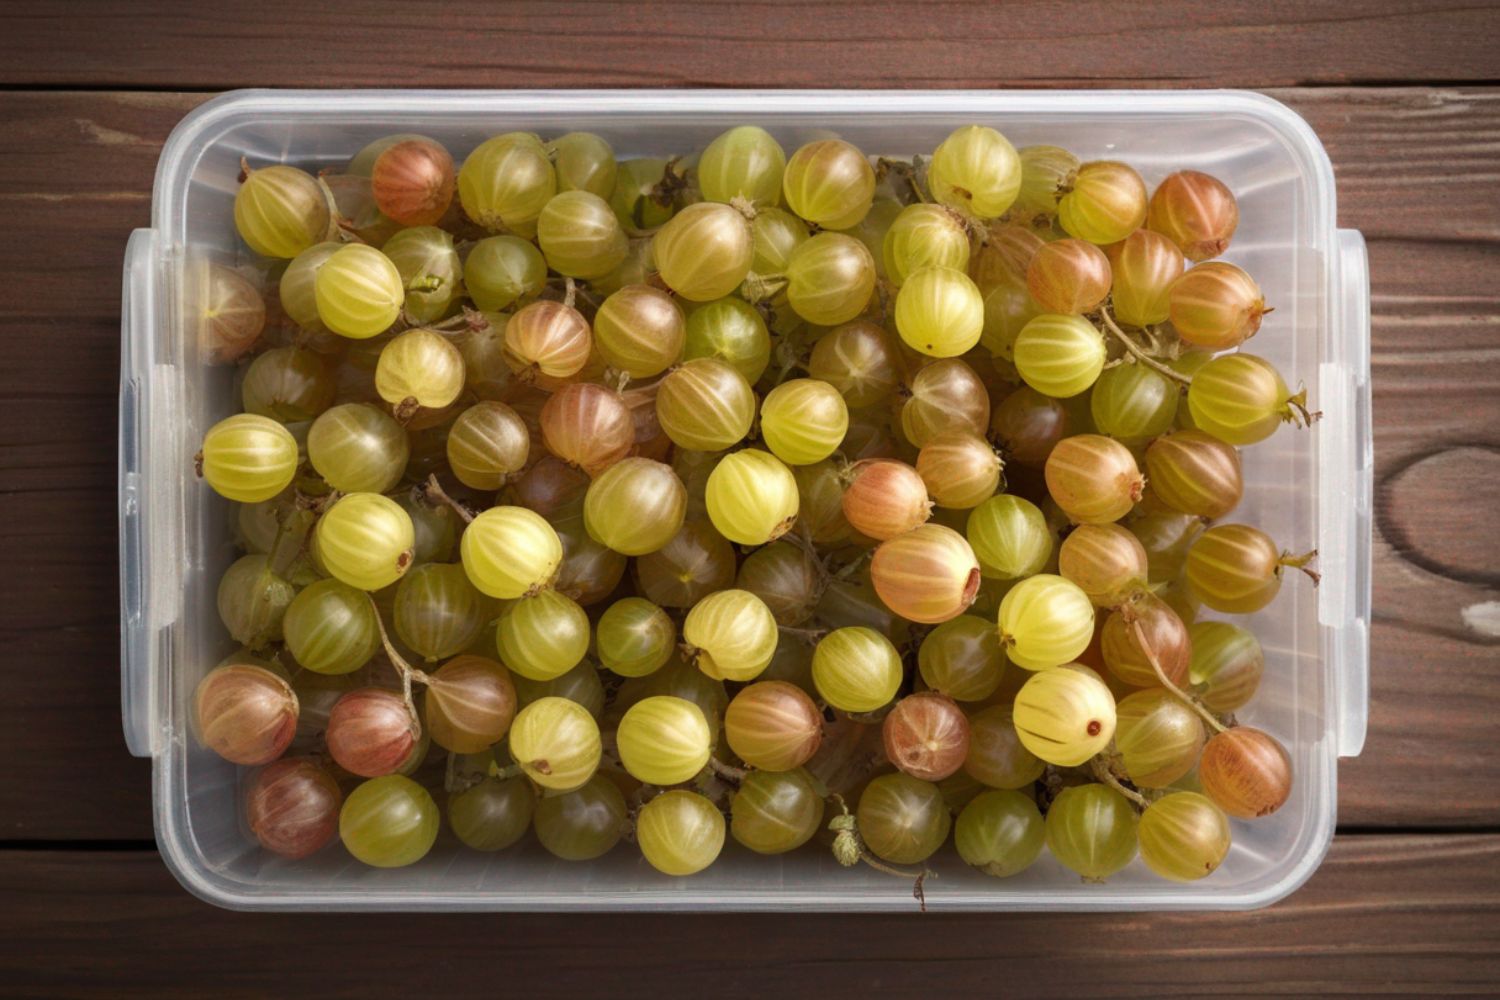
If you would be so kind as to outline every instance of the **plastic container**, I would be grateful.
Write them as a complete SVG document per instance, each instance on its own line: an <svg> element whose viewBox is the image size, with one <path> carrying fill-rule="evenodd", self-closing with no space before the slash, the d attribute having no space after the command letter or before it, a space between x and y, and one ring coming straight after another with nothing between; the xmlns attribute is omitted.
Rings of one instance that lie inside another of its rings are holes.
<svg viewBox="0 0 1500 1000"><path fill-rule="evenodd" d="M1213 877L1186 886L1157 879L1138 861L1103 885L1085 885L1046 855L1023 875L1000 881L967 869L949 848L938 856L926 897L932 909L1231 909L1263 906L1294 890L1318 867L1335 831L1337 758L1359 753L1366 727L1370 591L1371 455L1367 263L1361 234L1336 228L1334 176L1322 146L1303 119L1272 99L1244 92L304 92L240 91L209 101L185 118L162 149L149 228L134 232L126 251L122 316L120 511L124 729L132 753L153 758L155 824L161 856L187 889L212 902L234 908L480 910L484 909L911 910L909 886L865 868L842 870L828 852L808 849L784 858L754 857L731 841L719 863L696 877L676 880L656 873L626 844L596 863L565 864L533 844L492 856L459 849L447 833L425 861L400 871L364 868L336 846L300 863L275 859L252 845L240 827L237 770L195 744L187 709L195 682L232 648L215 614L215 582L232 557L224 502L194 478L192 459L205 428L235 409L229 370L204 366L186 322L185 263L198 255L229 262L242 253L230 217L240 160L289 162L311 169L341 163L372 138L408 130L433 135L460 158L486 137L507 130L598 132L623 156L692 151L730 125L752 122L772 130L788 149L832 130L871 154L927 153L955 126L976 122L998 127L1017 145L1053 142L1088 158L1125 158L1153 185L1172 169L1197 168L1221 177L1239 198L1242 222L1227 258L1253 272L1275 309L1252 345L1295 383L1305 382L1323 418L1309 430L1285 429L1245 453L1246 496L1235 517L1264 527L1287 547L1320 549L1321 588L1290 579L1275 603L1249 620L1268 652L1262 693L1238 716L1281 737L1293 758L1296 780L1289 802L1272 818L1234 824L1233 851Z"/></svg>

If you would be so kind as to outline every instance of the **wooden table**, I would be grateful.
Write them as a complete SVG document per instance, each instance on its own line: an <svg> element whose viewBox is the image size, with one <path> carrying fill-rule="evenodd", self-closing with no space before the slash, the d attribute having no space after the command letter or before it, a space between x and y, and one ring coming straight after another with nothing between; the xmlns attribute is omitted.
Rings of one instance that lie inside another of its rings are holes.
<svg viewBox="0 0 1500 1000"><path fill-rule="evenodd" d="M0 12L0 647L5 685L0 710L0 994L259 996L295 986L324 996L561 995L589 992L978 995L1149 996L1183 993L1500 993L1500 457L1500 8L1493 3L1442 6L1384 0L1136 5L1109 0L1018 4L745 2L687 7L656 3L462 4L367 0L346 10L307 2L6 4ZM1306 116L1327 145L1338 175L1339 220L1371 241L1377 509L1371 722L1364 755L1340 767L1340 831L1328 861L1304 889L1270 909L1248 915L599 917L231 915L194 901L167 874L151 843L149 763L128 757L120 733L117 673L115 406L121 252L130 229L147 224L153 172L162 140L186 111L223 88L267 86L802 86L806 87L1229 86L1264 89Z"/></svg>

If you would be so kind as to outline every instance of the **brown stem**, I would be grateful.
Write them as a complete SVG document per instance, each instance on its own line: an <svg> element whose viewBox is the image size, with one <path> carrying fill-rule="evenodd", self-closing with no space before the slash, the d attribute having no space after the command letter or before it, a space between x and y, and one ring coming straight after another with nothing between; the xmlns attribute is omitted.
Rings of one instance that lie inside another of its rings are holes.
<svg viewBox="0 0 1500 1000"><path fill-rule="evenodd" d="M1113 773L1101 757L1097 756L1090 760L1090 768L1095 778L1105 784L1113 788L1142 809L1147 808L1150 804L1146 798L1137 792L1123 785Z"/></svg>
<svg viewBox="0 0 1500 1000"><path fill-rule="evenodd" d="M452 509L463 519L466 524L473 522L475 516L464 506L447 494L441 487L435 474L431 474L426 482L417 487L422 498L430 504L435 505L440 503L448 506Z"/></svg>
<svg viewBox="0 0 1500 1000"><path fill-rule="evenodd" d="M415 705L412 689L414 677L420 677L424 683L430 680L427 675L410 666L394 647L389 637L380 614L380 610L371 594L366 595L375 618L382 645L393 666L401 677L403 700L410 716L414 733L419 735L421 731L421 721Z"/></svg>
<svg viewBox="0 0 1500 1000"><path fill-rule="evenodd" d="M1138 620L1132 620L1129 624L1143 653L1152 667L1159 681L1166 689L1196 712L1216 731L1221 733L1227 731L1226 727L1189 695L1170 680L1164 671L1154 649L1148 641Z"/></svg>
<svg viewBox="0 0 1500 1000"><path fill-rule="evenodd" d="M781 634L799 638L808 643L814 645L829 633L829 629L817 628L806 628L781 625L777 625L778 630Z"/></svg>
<svg viewBox="0 0 1500 1000"><path fill-rule="evenodd" d="M1110 316L1106 309L1101 308L1100 315L1108 331L1118 339L1129 353L1139 362L1168 378L1185 386L1190 386L1192 381L1191 377L1175 370L1151 357L1122 330Z"/></svg>
<svg viewBox="0 0 1500 1000"><path fill-rule="evenodd" d="M1289 551L1285 551L1281 554L1279 565L1298 569L1311 579L1315 587L1319 585L1321 580L1321 574L1307 564L1318 556L1318 550L1314 549L1302 555L1294 555Z"/></svg>
<svg viewBox="0 0 1500 1000"><path fill-rule="evenodd" d="M738 785L750 774L749 770L724 763L711 755L707 764L720 778Z"/></svg>

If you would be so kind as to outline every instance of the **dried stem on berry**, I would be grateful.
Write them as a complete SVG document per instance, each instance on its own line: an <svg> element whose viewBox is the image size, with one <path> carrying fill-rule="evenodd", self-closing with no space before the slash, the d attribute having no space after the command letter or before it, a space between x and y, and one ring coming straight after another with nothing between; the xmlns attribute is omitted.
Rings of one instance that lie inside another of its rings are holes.
<svg viewBox="0 0 1500 1000"><path fill-rule="evenodd" d="M1191 386L1192 378L1154 359L1116 324L1106 309L1100 308L1100 316L1107 330L1115 337L1136 360L1162 375L1185 386Z"/></svg>

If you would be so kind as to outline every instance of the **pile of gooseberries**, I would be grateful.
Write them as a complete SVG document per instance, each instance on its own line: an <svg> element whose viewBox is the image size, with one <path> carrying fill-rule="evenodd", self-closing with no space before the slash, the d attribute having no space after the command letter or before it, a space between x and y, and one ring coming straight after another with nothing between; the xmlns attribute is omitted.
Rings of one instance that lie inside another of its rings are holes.
<svg viewBox="0 0 1500 1000"><path fill-rule="evenodd" d="M1270 311L1253 276L1227 260L1239 207L1219 179L1187 169L1148 181L1119 160L1082 161L1058 146L1015 148L993 127L960 127L925 157L873 160L849 142L825 136L789 151L767 130L736 126L687 158L618 160L600 135L497 134L460 158L422 134L381 137L336 172L247 163L232 215L248 251L239 262L192 265L203 361L235 366L242 410L206 430L197 462L203 480L227 500L240 556L222 575L216 605L237 650L203 670L192 705L200 743L245 768L245 827L265 850L290 859L340 849L376 868L419 863L447 829L468 850L503 851L530 835L557 858L585 863L629 840L660 873L684 877L713 866L729 840L758 855L812 849L918 879L947 840L978 874L1009 878L1049 853L1088 882L1109 878L1136 859L1168 880L1209 877L1229 853L1232 822L1273 814L1292 794L1291 758L1277 737L1234 720L1259 689L1266 657L1250 630L1200 613L1253 614L1275 599L1287 566L1313 571L1259 528L1229 520L1245 491L1239 449L1313 417L1271 364L1244 349Z"/></svg>

